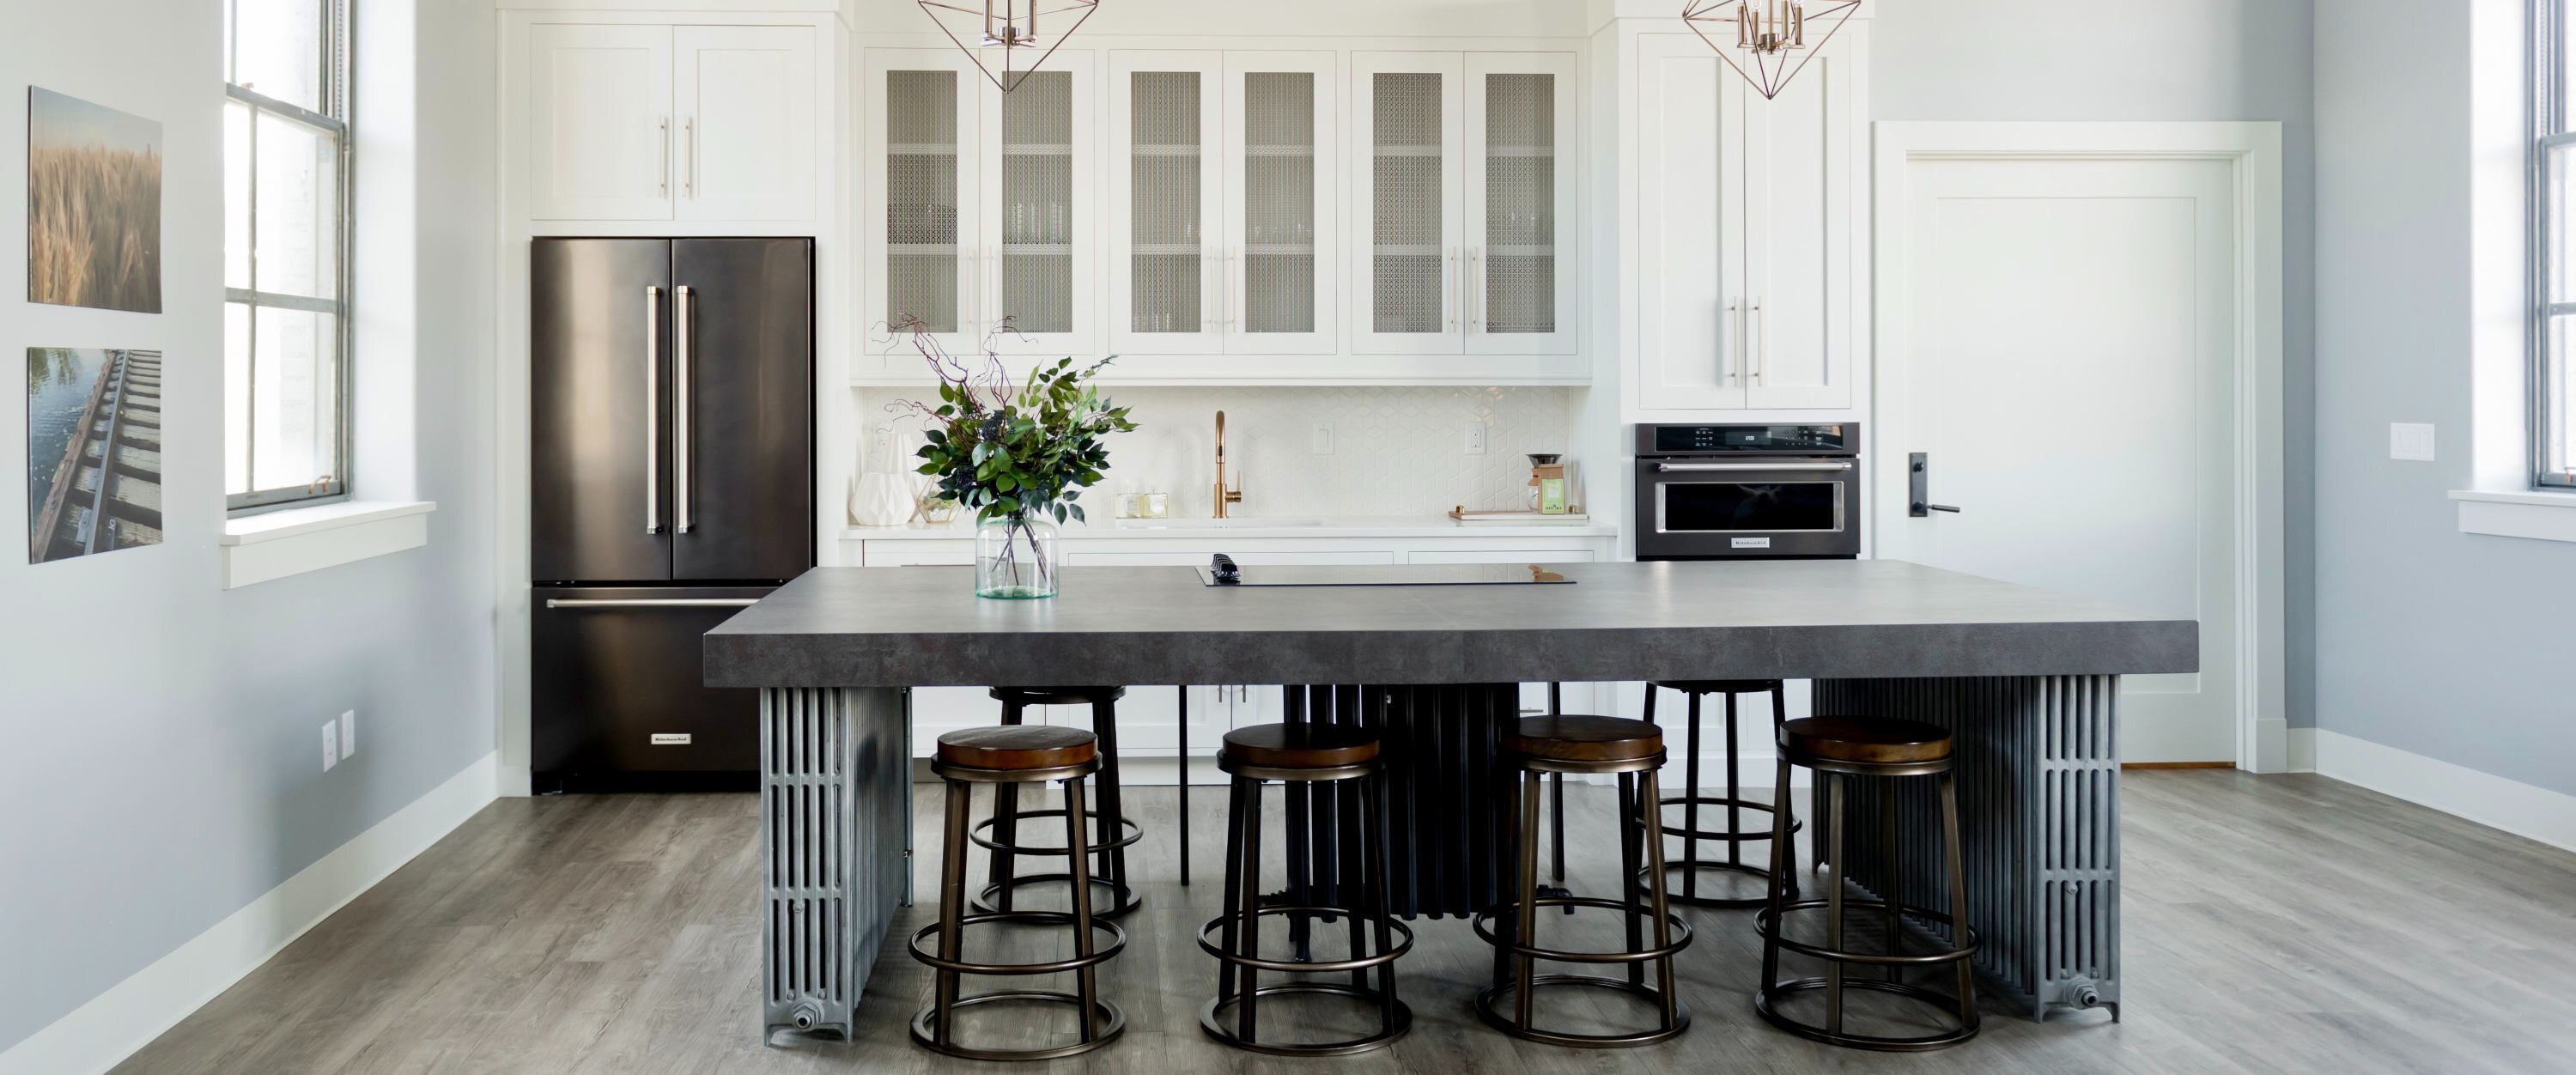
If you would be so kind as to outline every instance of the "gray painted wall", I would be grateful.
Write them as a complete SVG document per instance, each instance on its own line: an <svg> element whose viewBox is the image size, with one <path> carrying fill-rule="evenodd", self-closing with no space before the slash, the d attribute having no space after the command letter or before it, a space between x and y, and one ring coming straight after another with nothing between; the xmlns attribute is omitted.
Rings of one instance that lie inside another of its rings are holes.
<svg viewBox="0 0 2576 1075"><path fill-rule="evenodd" d="M2447 490L2470 487L2470 55L2465 3L2444 4L2436 16L2401 0L2344 0L2319 6L2316 20L2317 222L2316 537L2315 544L2317 705L2322 728L2562 792L2576 793L2576 687L2571 687L2569 644L2576 636L2576 545L2460 534ZM2439 463L2389 461L2388 422L2436 422Z"/></svg>
<svg viewBox="0 0 2576 1075"><path fill-rule="evenodd" d="M219 5L201 0L88 0L0 5L0 237L23 236L26 85L31 82L162 123L164 314L148 315L25 304L24 258L0 257L0 365L16 373L25 345L159 347L165 356L167 544L38 566L0 555L0 1047L1 1051L159 958L494 749L491 453L491 11L441 3L411 27L406 0L363 4L378 29L418 40L428 93L417 145L387 147L385 159L415 170L421 197L415 291L384 297L423 312L415 356L392 346L361 357L360 379L413 379L417 395L391 423L417 428L417 452L370 444L360 492L438 500L428 547L230 592L220 589L222 421ZM326 775L319 766L320 724L351 707L360 712L360 753ZM0 445L25 445L23 406L0 404ZM23 498L10 497L0 532L24 533Z"/></svg>
<svg viewBox="0 0 2576 1075"><path fill-rule="evenodd" d="M2316 724L2316 681L2315 456L2316 367L2311 339L2315 308L2315 155L2311 123L2310 0L2162 0L2154 3L2070 2L2066 0L1877 0L1872 45L1874 118L1882 120L2270 120L2282 122L2284 146L2284 437L2288 722L2296 728Z"/></svg>

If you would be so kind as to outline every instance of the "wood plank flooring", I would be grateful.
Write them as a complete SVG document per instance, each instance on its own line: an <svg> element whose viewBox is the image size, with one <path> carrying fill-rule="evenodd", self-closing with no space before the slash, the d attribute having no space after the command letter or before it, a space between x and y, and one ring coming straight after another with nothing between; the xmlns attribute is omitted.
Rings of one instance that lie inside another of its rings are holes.
<svg viewBox="0 0 2576 1075"><path fill-rule="evenodd" d="M2576 1056L2576 856L2323 778L2179 769L2126 774L2125 1021L2085 1012L2040 1024L1990 1006L1983 1037L1948 1052L1906 1057L1828 1049L1772 1031L1749 1008L1758 959L1747 912L1687 911L1699 938L1681 961L1682 988L1696 1020L1683 1039L1650 1049L1594 1053L1525 1044L1486 1031L1467 1008L1490 960L1463 921L1425 921L1399 972L1417 1027L1392 1051L1333 1061L1289 1061L1236 1053L1202 1037L1195 1016L1214 984L1213 964L1190 939L1220 900L1222 789L1195 793L1194 885L1176 884L1172 788L1130 789L1129 802L1148 832L1134 863L1148 906L1129 919L1130 947L1102 973L1103 991L1128 1011L1128 1035L1105 1051L1051 1066L1137 1075L1162 1072L1313 1070L1527 1073L1692 1070L1982 1072L2567 1071ZM947 1072L973 1069L912 1047L904 1023L928 995L930 976L894 944L879 962L855 1042L759 1041L756 797L710 795L503 799L132 1058L120 1072ZM1577 879L1615 877L1608 788L1570 787ZM917 811L921 902L896 923L901 937L926 920L936 879L937 786L922 786ZM1543 1009L1580 1022L1630 1015L1618 1001L1542 993ZM988 1035L1033 1037L1043 1019L988 1020ZM1572 918L1545 931L1592 929ZM1002 942L1044 952L1044 939Z"/></svg>

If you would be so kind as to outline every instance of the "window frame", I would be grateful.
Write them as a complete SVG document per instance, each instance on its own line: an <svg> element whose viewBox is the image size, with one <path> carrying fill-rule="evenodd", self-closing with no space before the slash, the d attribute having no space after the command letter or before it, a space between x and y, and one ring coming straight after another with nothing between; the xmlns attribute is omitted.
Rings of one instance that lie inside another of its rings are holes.
<svg viewBox="0 0 2576 1075"><path fill-rule="evenodd" d="M2569 0L2531 0L2528 12L2527 69L2528 113L2526 306L2528 310L2529 479L2533 488L2547 490L2576 489L2576 412L2576 398L2569 383L2576 375L2576 346L2571 346L2570 362L2561 365L2552 358L2560 320L2569 321L2566 331L2576 335L2576 301L2553 302L2555 275L2561 272L2576 273L2576 264L2553 264L2553 234L2558 225L2552 212L2551 154L2561 148L2576 157L2576 111L2563 99L2569 73L2569 55L2562 33L2570 15Z"/></svg>
<svg viewBox="0 0 2576 1075"><path fill-rule="evenodd" d="M246 424L244 473L255 487L257 447L257 311L263 307L326 313L333 317L333 457L328 480L306 485L226 493L228 514L237 516L349 500L352 421L352 333L351 302L354 208L352 115L353 111L352 0L310 0L320 21L320 94L325 112L316 112L229 82L238 65L239 0L224 0L225 99L251 108L248 212L250 288L224 287L226 306L239 302L251 308L249 385L244 392L246 413L226 417ZM332 135L336 146L333 297L328 299L259 290L257 246L259 169L256 149L262 112Z"/></svg>

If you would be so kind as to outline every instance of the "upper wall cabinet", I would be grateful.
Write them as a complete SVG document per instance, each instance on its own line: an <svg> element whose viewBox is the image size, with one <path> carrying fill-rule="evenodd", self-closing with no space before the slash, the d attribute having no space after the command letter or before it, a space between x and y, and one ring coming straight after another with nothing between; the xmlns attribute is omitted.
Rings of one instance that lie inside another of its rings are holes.
<svg viewBox="0 0 2576 1075"><path fill-rule="evenodd" d="M1778 99L1766 101L1693 35L1647 35L1639 43L1640 186L1637 219L1639 347L1635 405L1639 410L1851 408L1865 331L1865 261L1855 245L1866 240L1861 132L1859 33L1848 31L1825 44Z"/></svg>
<svg viewBox="0 0 2576 1075"><path fill-rule="evenodd" d="M1335 313L1335 56L1328 52L1192 52L1114 51L1110 58L1109 179L1110 351L1123 354L1329 354L1337 349Z"/></svg>
<svg viewBox="0 0 2576 1075"><path fill-rule="evenodd" d="M973 353L988 335L1001 354L1089 354L1097 337L1092 317L1099 304L1095 117L1099 77L1092 54L1061 50L1005 95L989 84L974 64L955 49L867 49L865 188L868 203L862 211L873 281L866 303L873 331L918 324L952 352Z"/></svg>
<svg viewBox="0 0 2576 1075"><path fill-rule="evenodd" d="M1574 56L1564 53L1356 53L1352 54L1350 151L1354 162L1350 297L1352 351L1363 354L1570 354L1575 351L1574 288L1559 267L1574 265Z"/></svg>
<svg viewBox="0 0 2576 1075"><path fill-rule="evenodd" d="M805 220L816 216L815 112L823 90L816 77L816 30L805 26L704 26L537 24L528 29L529 216L538 220Z"/></svg>

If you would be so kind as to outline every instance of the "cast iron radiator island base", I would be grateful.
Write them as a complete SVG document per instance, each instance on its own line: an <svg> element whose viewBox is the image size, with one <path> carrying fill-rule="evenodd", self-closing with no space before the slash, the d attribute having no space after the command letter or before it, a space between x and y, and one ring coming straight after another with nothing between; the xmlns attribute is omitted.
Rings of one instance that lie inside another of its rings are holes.
<svg viewBox="0 0 2576 1075"><path fill-rule="evenodd" d="M1065 568L1062 597L1042 602L979 601L966 568L821 568L808 573L705 636L708 685L763 688L764 1004L767 1028L843 1034L908 886L910 779L907 687L988 685L1282 683L1292 719L1359 722L1387 741L1397 909L1411 916L1470 915L1496 898L1509 855L1498 745L1521 681L1812 678L1819 710L1904 717L1945 725L1956 733L1968 884L1988 987L2034 1010L2119 1004L2117 676L2198 670L2197 623L1893 560L1558 565L1574 585L1490 587L1206 588L1188 567ZM1346 871L1343 806L1321 797L1305 805L1290 883L1330 886ZM1909 789L1898 805L1905 862L1938 863L1928 802ZM1876 891L1876 825L1852 826L1849 880ZM1898 895L1928 905L1947 878L1918 867ZM1616 877L1573 877L1574 887L1609 890ZM1876 812L1865 792L1852 809Z"/></svg>

